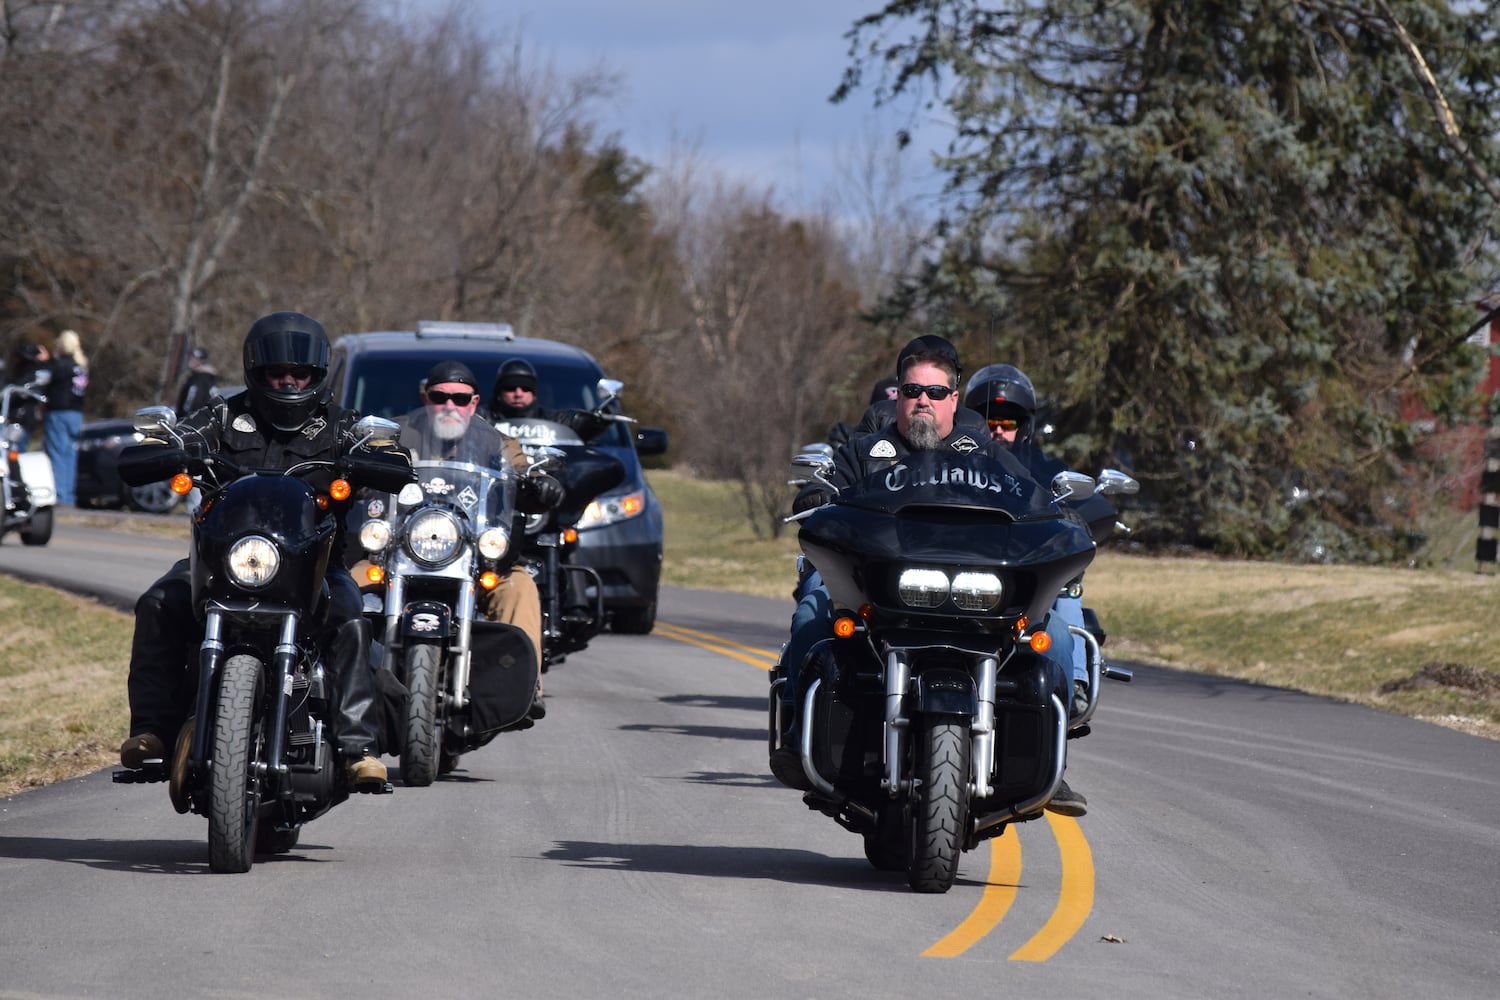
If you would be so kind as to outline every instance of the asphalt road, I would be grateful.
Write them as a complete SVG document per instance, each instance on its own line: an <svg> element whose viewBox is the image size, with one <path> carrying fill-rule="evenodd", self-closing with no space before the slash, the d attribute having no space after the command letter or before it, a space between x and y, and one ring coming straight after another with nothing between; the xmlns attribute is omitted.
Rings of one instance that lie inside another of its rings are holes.
<svg viewBox="0 0 1500 1000"><path fill-rule="evenodd" d="M865 863L860 842L768 777L764 746L765 669L783 637L791 603L668 588L652 636L604 637L548 675L549 715L534 730L502 736L433 787L351 799L306 827L297 849L232 877L207 871L205 821L173 813L162 786L112 785L107 771L0 801L0 998L355 997L874 997L1007 994L1079 997L1493 997L1500 968L1500 744L1360 708L1225 680L1137 666L1134 684L1108 684L1091 737L1073 744L1068 780L1090 798L1086 818L1025 823L964 856L957 884L944 896L921 896ZM179 543L63 524L46 550L0 545L0 571L67 580L124 604L178 554Z"/></svg>

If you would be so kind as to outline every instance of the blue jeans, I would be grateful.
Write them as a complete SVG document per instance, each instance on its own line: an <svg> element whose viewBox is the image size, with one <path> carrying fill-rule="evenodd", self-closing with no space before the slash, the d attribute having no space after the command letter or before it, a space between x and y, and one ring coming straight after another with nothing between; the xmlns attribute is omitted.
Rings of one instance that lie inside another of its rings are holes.
<svg viewBox="0 0 1500 1000"><path fill-rule="evenodd" d="M75 505L76 463L76 443L82 427L82 413L78 410L64 410L46 413L44 420L44 447L51 463L56 490L56 502L60 505Z"/></svg>
<svg viewBox="0 0 1500 1000"><path fill-rule="evenodd" d="M1059 620L1064 631L1067 626L1084 627L1082 598L1059 596L1053 606L1053 612L1049 617L1048 633L1053 635L1054 643L1060 641L1052 626L1053 620ZM1069 633L1068 640L1073 650L1070 675L1074 681L1088 682L1087 652L1086 643L1082 640L1076 639Z"/></svg>

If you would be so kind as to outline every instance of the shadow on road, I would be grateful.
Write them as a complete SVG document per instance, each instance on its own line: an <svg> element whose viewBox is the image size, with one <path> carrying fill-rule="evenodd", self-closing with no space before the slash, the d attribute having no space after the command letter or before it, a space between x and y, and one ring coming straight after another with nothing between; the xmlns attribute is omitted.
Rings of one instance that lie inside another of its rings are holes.
<svg viewBox="0 0 1500 1000"><path fill-rule="evenodd" d="M99 838L83 840L62 838L0 836L0 857L73 863L105 871L116 871L137 874L190 875L210 874L207 843L203 840L142 840L122 841ZM308 852L329 851L327 846L298 844L291 854L257 855L256 864L318 861L303 855Z"/></svg>
<svg viewBox="0 0 1500 1000"><path fill-rule="evenodd" d="M830 857L806 850L681 844L628 844L579 841L561 841L541 857L576 867L643 873L661 873L719 878L762 879L801 884L838 886L880 892L909 893L904 873L878 872L862 858Z"/></svg>

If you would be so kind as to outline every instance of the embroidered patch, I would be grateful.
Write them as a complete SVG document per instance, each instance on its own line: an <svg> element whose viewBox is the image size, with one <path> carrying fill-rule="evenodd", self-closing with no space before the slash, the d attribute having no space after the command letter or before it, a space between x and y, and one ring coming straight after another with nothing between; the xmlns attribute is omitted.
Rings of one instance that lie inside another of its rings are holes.
<svg viewBox="0 0 1500 1000"><path fill-rule="evenodd" d="M252 416L248 414L239 414L234 419L231 425L232 429L238 431L248 433L253 433L258 429Z"/></svg>
<svg viewBox="0 0 1500 1000"><path fill-rule="evenodd" d="M966 454L975 451L981 446L966 434L950 443L950 447L954 450Z"/></svg>
<svg viewBox="0 0 1500 1000"><path fill-rule="evenodd" d="M319 433L327 427L327 420L321 416L316 418L304 427L301 433L305 437L310 440L316 438Z"/></svg>
<svg viewBox="0 0 1500 1000"><path fill-rule="evenodd" d="M869 452L869 457L874 458L892 458L896 457L896 450L893 443L885 439L881 439L875 443Z"/></svg>
<svg viewBox="0 0 1500 1000"><path fill-rule="evenodd" d="M367 507L367 513L370 518L379 518L383 516L385 512L385 503L383 499L378 497L370 500Z"/></svg>

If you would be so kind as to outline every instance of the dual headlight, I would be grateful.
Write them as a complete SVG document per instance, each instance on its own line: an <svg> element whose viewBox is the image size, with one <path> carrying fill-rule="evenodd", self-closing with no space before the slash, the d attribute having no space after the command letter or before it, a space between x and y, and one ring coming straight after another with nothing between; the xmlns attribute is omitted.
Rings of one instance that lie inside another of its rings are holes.
<svg viewBox="0 0 1500 1000"><path fill-rule="evenodd" d="M901 570L897 586L898 598L912 608L927 609L937 608L950 599L963 611L988 612L999 606L1003 593L1003 583L996 574L982 571L960 571L951 575L944 570L936 568L911 567Z"/></svg>

